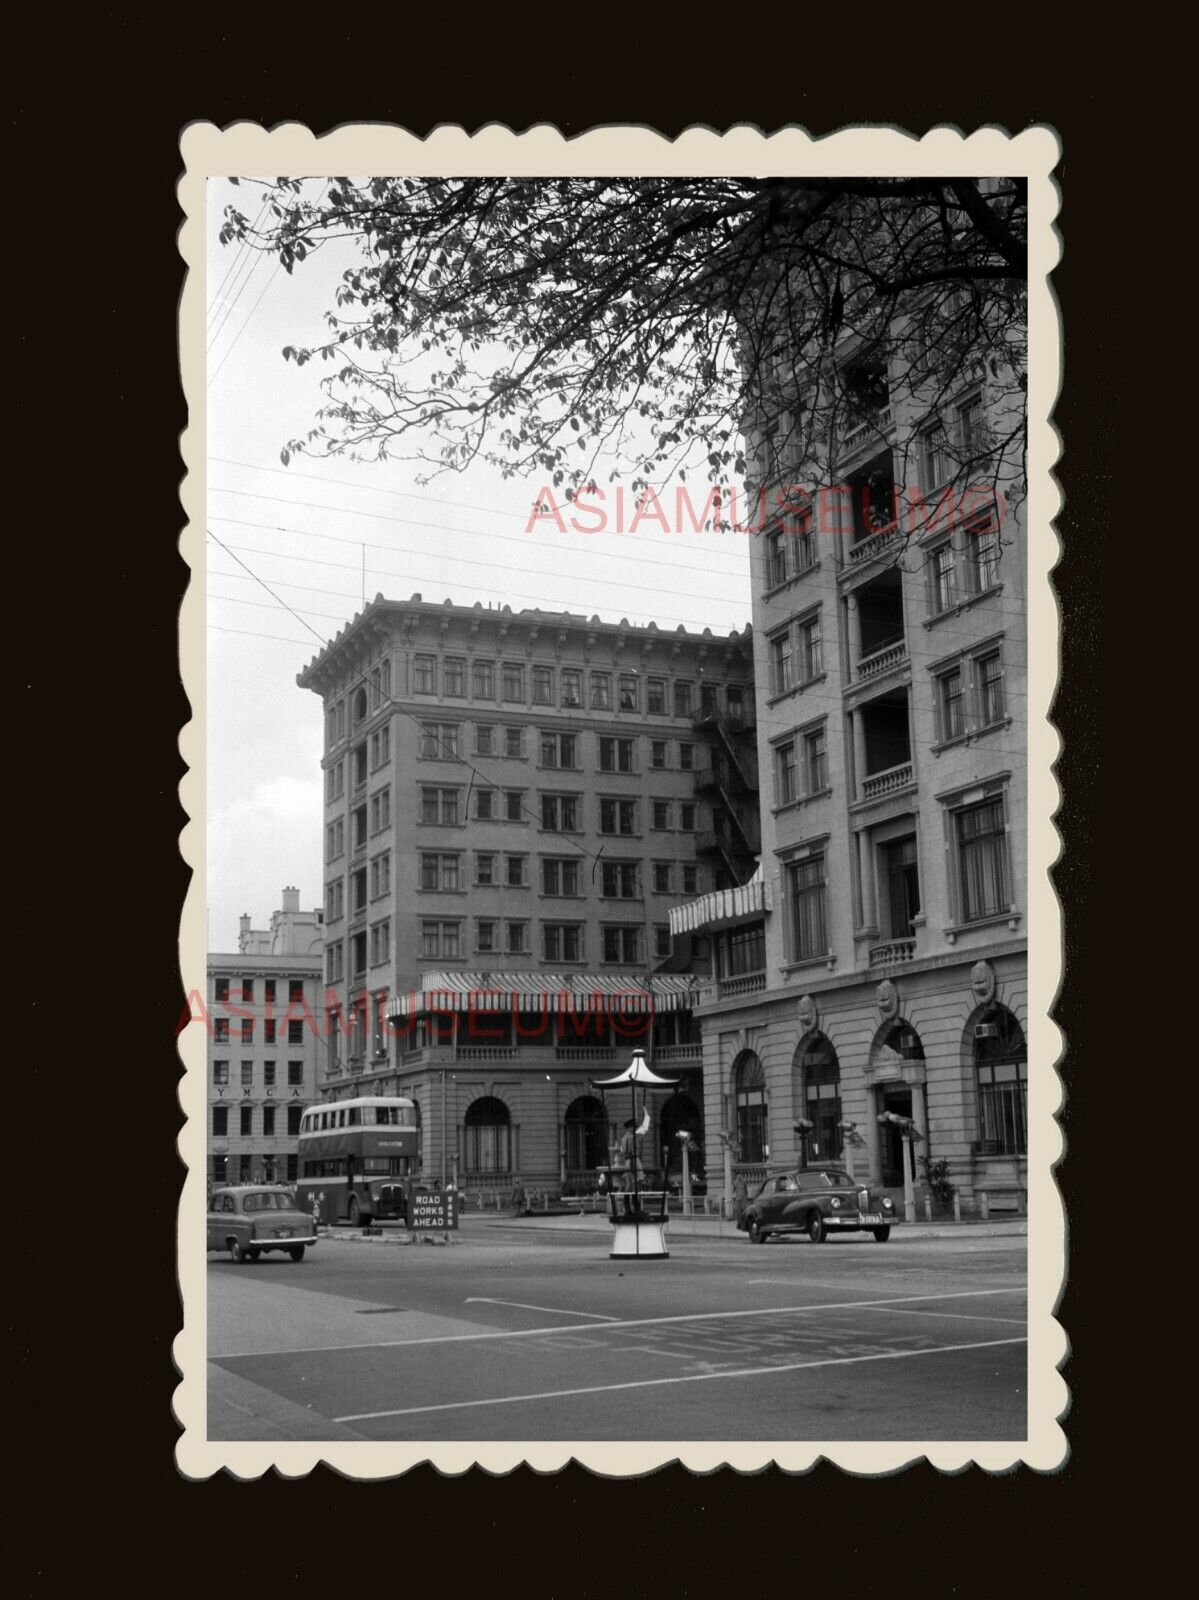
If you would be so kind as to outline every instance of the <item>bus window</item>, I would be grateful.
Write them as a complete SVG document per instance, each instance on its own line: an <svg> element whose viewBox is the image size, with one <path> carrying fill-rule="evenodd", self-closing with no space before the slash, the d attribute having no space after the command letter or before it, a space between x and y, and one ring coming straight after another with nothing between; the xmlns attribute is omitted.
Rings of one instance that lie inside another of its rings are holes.
<svg viewBox="0 0 1199 1600"><path fill-rule="evenodd" d="M361 1126L362 1118L361 1108L354 1107L348 1111L348 1125L353 1126Z"/></svg>

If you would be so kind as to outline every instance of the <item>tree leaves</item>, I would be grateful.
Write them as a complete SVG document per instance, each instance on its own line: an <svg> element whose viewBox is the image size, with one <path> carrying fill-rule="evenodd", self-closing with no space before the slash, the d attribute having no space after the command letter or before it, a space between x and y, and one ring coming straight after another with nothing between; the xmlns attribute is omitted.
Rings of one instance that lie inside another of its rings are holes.
<svg viewBox="0 0 1199 1600"><path fill-rule="evenodd" d="M776 459L834 470L829 451L867 416L882 419L896 404L936 411L976 369L990 388L1018 392L1023 350L1025 194L1017 182L921 179L555 179L338 177L315 202L305 180L281 179L267 188L266 222L256 229L230 208L220 238L271 250L290 275L325 238L356 238L361 253L336 286L322 364L340 351L357 353L320 380L328 401L309 441L292 442L290 452L375 449L454 467L480 457L510 473L544 470L569 487L591 479L597 450L646 482L697 467L715 483L748 469L739 444L748 426L770 439ZM895 343L919 317L938 316L937 360L919 370ZM873 389L847 387L842 363L850 357L879 366ZM301 367L317 352L288 344L283 357Z"/></svg>

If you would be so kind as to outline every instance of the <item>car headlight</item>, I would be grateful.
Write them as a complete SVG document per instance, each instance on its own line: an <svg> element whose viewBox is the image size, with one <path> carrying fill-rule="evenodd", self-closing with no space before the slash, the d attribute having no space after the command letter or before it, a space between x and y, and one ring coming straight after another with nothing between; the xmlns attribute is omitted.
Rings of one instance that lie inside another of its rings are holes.
<svg viewBox="0 0 1199 1600"><path fill-rule="evenodd" d="M832 1197L831 1202L831 1207L834 1209L839 1209L841 1202L837 1197Z"/></svg>
<svg viewBox="0 0 1199 1600"><path fill-rule="evenodd" d="M893 1209L893 1203L890 1198L884 1198L882 1202L882 1208L888 1210Z"/></svg>

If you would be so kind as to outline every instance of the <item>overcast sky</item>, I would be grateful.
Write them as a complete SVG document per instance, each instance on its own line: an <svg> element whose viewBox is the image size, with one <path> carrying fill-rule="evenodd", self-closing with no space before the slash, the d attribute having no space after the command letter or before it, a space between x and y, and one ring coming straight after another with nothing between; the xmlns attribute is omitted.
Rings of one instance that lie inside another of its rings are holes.
<svg viewBox="0 0 1199 1600"><path fill-rule="evenodd" d="M216 237L229 200L254 217L254 190L216 180L209 192L208 527L235 555L208 541L208 898L210 950L236 950L239 914L265 928L286 884L296 885L305 908L323 903L320 700L294 683L297 672L361 607L365 596L492 603L582 611L609 620L731 632L750 620L748 549L745 536L705 533L685 540L645 524L635 534L524 532L539 482L508 480L486 466L421 485L415 464L296 459L284 469L279 450L314 424L322 365L284 363L281 347L318 342L347 253L318 252L288 275L265 258L221 246ZM272 598L251 572L299 613L320 639Z"/></svg>

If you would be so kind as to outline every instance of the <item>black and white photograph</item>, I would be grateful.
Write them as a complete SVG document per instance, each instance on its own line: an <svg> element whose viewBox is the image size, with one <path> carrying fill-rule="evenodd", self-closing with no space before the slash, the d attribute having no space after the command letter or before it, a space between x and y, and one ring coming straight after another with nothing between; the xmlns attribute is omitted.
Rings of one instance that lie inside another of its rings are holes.
<svg viewBox="0 0 1199 1600"><path fill-rule="evenodd" d="M1062 968L1051 706L1058 674L1056 433L1056 137L1049 129L760 135L693 131L668 144L647 130L463 132L193 125L182 136L185 560L180 652L193 716L180 735L190 888L181 926L184 1185L179 1224L178 1463L187 1475L305 1473L324 1460L350 1476L577 1461L608 1474L833 1460L860 1472L1062 1462L1064 1213L1058 1187L1061 1034L1049 1016Z"/></svg>

